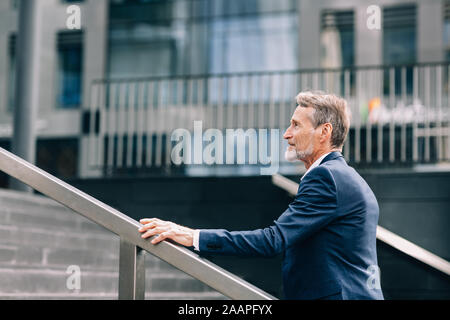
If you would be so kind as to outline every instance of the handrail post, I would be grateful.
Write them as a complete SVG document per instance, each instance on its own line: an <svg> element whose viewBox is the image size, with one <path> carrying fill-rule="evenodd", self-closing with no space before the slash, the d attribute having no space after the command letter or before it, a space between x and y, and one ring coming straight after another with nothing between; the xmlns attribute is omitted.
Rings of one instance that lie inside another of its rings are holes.
<svg viewBox="0 0 450 320"><path fill-rule="evenodd" d="M145 250L142 249L122 239L120 241L119 276L119 300L144 300L145 296Z"/></svg>

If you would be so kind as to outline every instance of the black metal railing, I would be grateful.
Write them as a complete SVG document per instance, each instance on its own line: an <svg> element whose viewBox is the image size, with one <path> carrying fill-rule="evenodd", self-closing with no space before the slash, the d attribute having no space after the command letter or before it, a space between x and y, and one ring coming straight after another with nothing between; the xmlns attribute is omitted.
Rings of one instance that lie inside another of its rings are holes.
<svg viewBox="0 0 450 320"><path fill-rule="evenodd" d="M346 98L352 117L351 129L343 151L348 162L355 165L407 165L421 163L434 163L450 160L450 130L449 126L450 108L450 64L446 62L405 65L392 65L342 68L338 69L308 69L291 71L261 72L125 79L106 79L93 82L91 89L91 103L86 111L85 132L89 137L90 147L88 154L89 164L93 167L114 170L141 168L175 167L171 154L175 143L171 138L175 129L185 129L193 133L194 121L201 122L203 130L216 129L222 132L233 129L278 130L278 154L284 154L286 143L282 137L295 107L295 97L298 92L306 90L320 90L338 94ZM289 165L280 156L279 165ZM252 147L246 144L247 151Z"/></svg>

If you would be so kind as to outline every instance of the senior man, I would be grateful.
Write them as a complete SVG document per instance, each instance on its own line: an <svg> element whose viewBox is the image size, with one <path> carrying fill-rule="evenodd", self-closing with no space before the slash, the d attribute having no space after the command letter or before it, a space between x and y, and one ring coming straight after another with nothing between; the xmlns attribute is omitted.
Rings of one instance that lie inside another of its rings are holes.
<svg viewBox="0 0 450 320"><path fill-rule="evenodd" d="M270 257L285 252L282 270L285 299L384 299L380 286L373 286L370 282L373 275L369 270L377 270L376 234L379 212L378 203L371 189L363 179L352 167L348 166L341 153L350 125L350 118L345 100L335 95L318 92L301 92L296 96L297 106L291 119L290 124L284 135L289 144L285 156L288 161L302 160L307 170L302 177L296 197L283 214L270 227L249 231L229 231L221 229L195 230L157 219L141 219L143 225L139 230L144 238L157 235L152 241L153 245L165 239L170 239L185 246L192 246L201 253L226 254L245 256L261 256Z"/></svg>

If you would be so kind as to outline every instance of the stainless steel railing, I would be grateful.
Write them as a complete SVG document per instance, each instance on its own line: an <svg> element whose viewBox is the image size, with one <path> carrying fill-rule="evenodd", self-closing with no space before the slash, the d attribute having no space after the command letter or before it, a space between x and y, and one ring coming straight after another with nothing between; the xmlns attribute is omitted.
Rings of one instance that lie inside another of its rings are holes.
<svg viewBox="0 0 450 320"><path fill-rule="evenodd" d="M163 260L225 295L233 299L274 299L276 298L183 247L165 241L153 246L148 240L142 239L137 230L141 225L133 219L62 181L0 147L0 170L64 205L101 226L120 236L119 299L143 299L145 292L145 277L144 252L146 251Z"/></svg>
<svg viewBox="0 0 450 320"><path fill-rule="evenodd" d="M336 69L318 69L272 72L262 72L170 77L155 77L135 79L110 79L95 81L91 87L91 103L86 111L90 118L88 134L90 142L89 159L90 166L111 169L157 167L173 165L170 157L172 146L170 135L176 128L184 128L192 131L194 120L202 121L204 131L211 128L221 130L242 128L267 129L279 129L279 150L282 155L286 145L282 137L295 107L295 95L300 91L311 89L335 93L347 98L352 115L352 128L342 152L348 162L356 164L400 164L433 163L450 160L450 63L444 63L359 67ZM285 164L284 159L280 158L280 163Z"/></svg>

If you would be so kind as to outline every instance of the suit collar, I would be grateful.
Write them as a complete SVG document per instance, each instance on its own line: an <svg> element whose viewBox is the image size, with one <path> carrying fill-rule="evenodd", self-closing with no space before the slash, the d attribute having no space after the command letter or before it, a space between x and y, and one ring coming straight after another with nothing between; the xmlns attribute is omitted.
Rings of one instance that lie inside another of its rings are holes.
<svg viewBox="0 0 450 320"><path fill-rule="evenodd" d="M330 152L324 157L322 154L323 159L319 162L320 158L315 161L308 169L303 175L301 178L301 182L305 176L312 170L316 167L321 165L323 163L330 160L336 159L343 156L342 155L340 152Z"/></svg>
<svg viewBox="0 0 450 320"><path fill-rule="evenodd" d="M320 162L319 166L320 165L328 161L336 159L340 157L344 157L343 156L340 151L334 151L330 153Z"/></svg>

